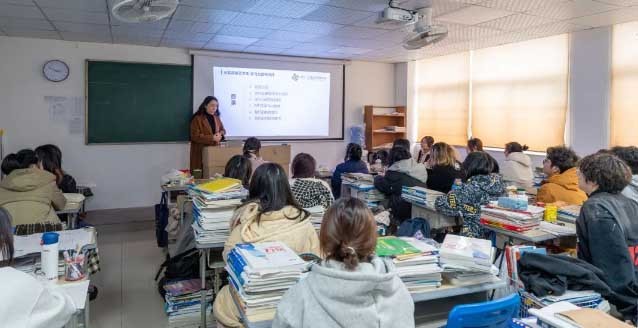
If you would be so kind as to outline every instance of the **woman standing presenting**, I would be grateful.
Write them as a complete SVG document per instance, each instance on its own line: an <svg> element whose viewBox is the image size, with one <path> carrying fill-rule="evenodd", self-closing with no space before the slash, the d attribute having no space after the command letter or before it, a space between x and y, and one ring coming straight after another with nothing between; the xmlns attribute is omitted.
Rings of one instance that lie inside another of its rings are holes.
<svg viewBox="0 0 638 328"><path fill-rule="evenodd" d="M190 139L191 143L190 158L190 166L191 172L196 169L203 169L202 155L202 151L205 146L218 146L220 142L225 140L225 136L226 132L220 118L218 99L212 96L207 96L198 109L196 113L192 116L190 126Z"/></svg>

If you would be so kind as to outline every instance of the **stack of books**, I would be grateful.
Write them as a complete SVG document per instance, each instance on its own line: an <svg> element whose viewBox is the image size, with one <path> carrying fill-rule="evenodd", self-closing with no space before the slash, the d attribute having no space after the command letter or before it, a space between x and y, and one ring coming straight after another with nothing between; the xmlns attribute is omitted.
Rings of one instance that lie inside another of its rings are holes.
<svg viewBox="0 0 638 328"><path fill-rule="evenodd" d="M435 207L435 202L437 198L445 194L441 192L416 186L414 187L403 187L401 197L406 201L410 203L422 206L427 208L434 209Z"/></svg>
<svg viewBox="0 0 638 328"><path fill-rule="evenodd" d="M493 202L485 206L482 206L481 211L481 218L480 222L484 225L493 227L509 231L519 232L523 232L531 230L539 226L544 214L544 208L536 206L529 205L526 210L516 210L500 207L495 203Z"/></svg>
<svg viewBox="0 0 638 328"><path fill-rule="evenodd" d="M489 282L493 281L498 273L498 269L492 264L494 255L494 250L489 240L472 238L448 234L445 238L440 250L440 257L441 265L444 271L444 278L453 285L474 284Z"/></svg>
<svg viewBox="0 0 638 328"><path fill-rule="evenodd" d="M251 322L269 321L273 319L279 302L286 291L298 282L303 272L307 270L307 265L297 254L284 244L280 242L266 242L253 244L239 244L229 253L226 270L229 274L230 289L232 297L240 312L242 317Z"/></svg>
<svg viewBox="0 0 638 328"><path fill-rule="evenodd" d="M558 220L561 221L568 223L575 224L576 220L577 219L579 215L581 210L581 206L579 205L567 205L560 207L558 210Z"/></svg>
<svg viewBox="0 0 638 328"><path fill-rule="evenodd" d="M404 242L408 247L399 247L405 249L417 250L417 252L408 254L396 255L393 259L398 275L411 293L418 293L437 288L441 286L442 278L441 274L442 270L439 264L439 250L435 242L428 242L411 238L403 238L394 239L398 242Z"/></svg>
<svg viewBox="0 0 638 328"><path fill-rule="evenodd" d="M313 226L317 231L320 230L322 221L323 221L323 217L325 213L325 208L324 210L323 206L318 205L310 208L303 209L310 213L310 219Z"/></svg>
<svg viewBox="0 0 638 328"><path fill-rule="evenodd" d="M354 173L346 173L342 175L342 184L351 186L351 191L350 196L362 200L368 207L373 209L378 207L382 201L386 198L384 194L374 188L374 177L370 174Z"/></svg>
<svg viewBox="0 0 638 328"><path fill-rule="evenodd" d="M248 192L242 185L240 180L225 178L219 178L208 182L194 186L189 189L189 193L193 200L193 213L194 221L192 226L195 233L195 238L198 243L206 244L211 243L222 243L226 241L230 233L230 221L236 208L242 204L242 200L247 196Z"/></svg>
<svg viewBox="0 0 638 328"><path fill-rule="evenodd" d="M175 328L199 327L201 319L201 279L184 280L176 281L164 285L165 295L165 311L168 316L168 328ZM212 300L212 290L206 290L207 313L209 314ZM212 320L207 320L207 327L214 327Z"/></svg>

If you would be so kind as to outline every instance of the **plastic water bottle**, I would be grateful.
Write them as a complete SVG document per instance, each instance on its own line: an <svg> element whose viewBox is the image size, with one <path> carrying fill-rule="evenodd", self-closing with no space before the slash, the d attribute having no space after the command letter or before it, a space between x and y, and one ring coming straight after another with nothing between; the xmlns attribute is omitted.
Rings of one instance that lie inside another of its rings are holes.
<svg viewBox="0 0 638 328"><path fill-rule="evenodd" d="M462 183L461 179L457 179L459 178L455 179L451 189L452 191L457 190L461 188Z"/></svg>
<svg viewBox="0 0 638 328"><path fill-rule="evenodd" d="M41 256L41 266L47 280L58 280L59 245L59 234L52 232L48 232L43 234L41 243L42 247Z"/></svg>

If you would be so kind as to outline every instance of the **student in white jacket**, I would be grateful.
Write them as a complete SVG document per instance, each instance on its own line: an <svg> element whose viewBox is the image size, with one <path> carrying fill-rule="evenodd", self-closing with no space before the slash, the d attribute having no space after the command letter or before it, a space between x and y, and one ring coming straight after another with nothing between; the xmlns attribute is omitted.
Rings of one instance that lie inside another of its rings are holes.
<svg viewBox="0 0 638 328"><path fill-rule="evenodd" d="M50 288L44 283L25 273L8 266L13 262L13 253L14 249L11 222L8 212L0 207L0 326L16 328L56 328L63 327L70 319L75 311L75 306L70 296L61 290Z"/></svg>
<svg viewBox="0 0 638 328"><path fill-rule="evenodd" d="M340 198L325 214L320 233L320 242L322 253L326 256L326 260L312 266L307 277L287 291L278 306L276 315L272 325L273 328L362 328L367 327L388 328L393 327L414 328L414 304L408 290L398 276L391 260L385 260L373 255L376 245L376 225L372 214L360 199L352 198Z"/></svg>
<svg viewBox="0 0 638 328"><path fill-rule="evenodd" d="M529 188L533 187L533 165L530 157L522 152L528 150L528 146L522 146L517 142L511 142L505 145L505 151L504 151L506 158L500 168L500 172L503 176L503 180L507 183L511 183L520 188Z"/></svg>

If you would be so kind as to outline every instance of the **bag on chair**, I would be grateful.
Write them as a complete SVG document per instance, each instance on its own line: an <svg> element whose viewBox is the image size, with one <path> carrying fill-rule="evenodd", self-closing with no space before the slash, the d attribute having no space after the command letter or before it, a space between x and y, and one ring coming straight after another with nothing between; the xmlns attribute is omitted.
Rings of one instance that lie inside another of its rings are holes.
<svg viewBox="0 0 638 328"><path fill-rule="evenodd" d="M163 193L160 204L155 204L155 226L156 238L158 247L164 248L168 246L168 234L165 229L168 223L169 212L167 202L167 193Z"/></svg>
<svg viewBox="0 0 638 328"><path fill-rule="evenodd" d="M199 278L199 265L200 255L199 250L193 248L173 257L167 256L166 260L161 265L155 277L155 281L158 282L158 290L163 299L165 294L164 285L168 282L176 280L183 280ZM158 280L163 270L164 274L162 278Z"/></svg>
<svg viewBox="0 0 638 328"><path fill-rule="evenodd" d="M412 218L404 221L399 227L397 233L397 237L414 237L418 239L430 238L430 231L431 229L428 221L422 218Z"/></svg>

